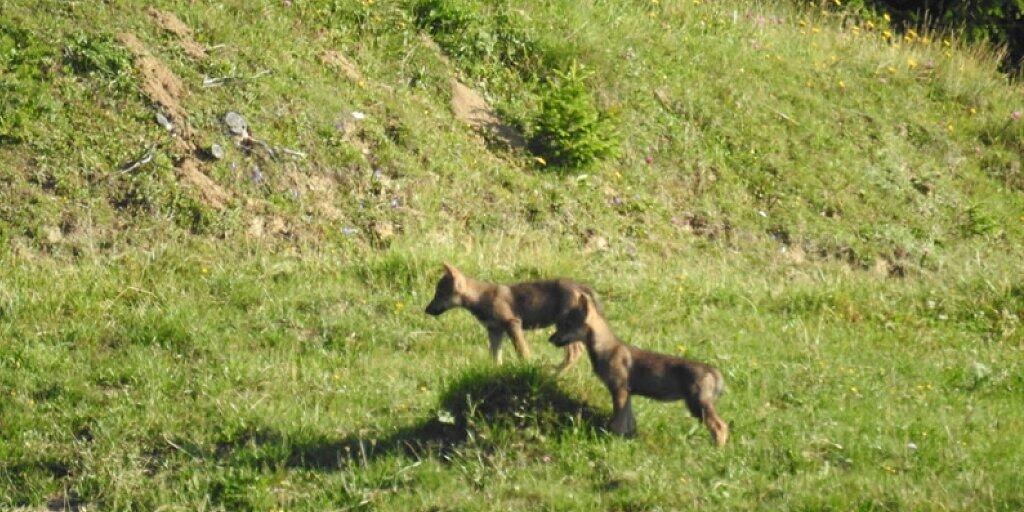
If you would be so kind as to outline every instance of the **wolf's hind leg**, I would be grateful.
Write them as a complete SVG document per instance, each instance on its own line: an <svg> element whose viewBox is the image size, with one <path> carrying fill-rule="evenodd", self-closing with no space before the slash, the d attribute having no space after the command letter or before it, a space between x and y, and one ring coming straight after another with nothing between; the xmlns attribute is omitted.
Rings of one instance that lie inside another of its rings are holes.
<svg viewBox="0 0 1024 512"><path fill-rule="evenodd" d="M521 359L525 361L531 359L531 354L522 329L521 321L518 319L512 319L507 322L507 333L514 343L516 349Z"/></svg>

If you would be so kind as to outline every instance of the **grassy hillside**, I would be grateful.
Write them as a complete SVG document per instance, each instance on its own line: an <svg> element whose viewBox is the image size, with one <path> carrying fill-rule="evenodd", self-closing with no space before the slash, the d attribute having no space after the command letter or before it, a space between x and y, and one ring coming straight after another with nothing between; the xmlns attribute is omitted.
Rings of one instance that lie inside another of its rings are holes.
<svg viewBox="0 0 1024 512"><path fill-rule="evenodd" d="M229 510L308 509L478 510L523 509L1019 510L1024 505L1019 468L1024 464L1024 282L1020 270L1024 238L1024 119L1024 87L999 74L990 52L933 34L905 36L833 11L746 1L587 1L327 0L191 2L85 2L0 0L0 360L0 508ZM622 441L601 430L610 402L585 361L557 381L550 370L560 356L541 333L529 334L536 361L495 369L482 330L466 312L431 319L422 313L445 260L473 275L498 282L564 274L594 285L619 336L632 343L717 364L729 383L718 409L734 431L729 446L716 450L681 404L637 403L639 438ZM568 69L576 69L587 99L608 121L595 136L614 143L612 155L582 169L565 169L499 137L477 132L453 115L453 79L482 94L503 123L529 140L544 124L544 101ZM245 118L251 139L232 134L224 121L230 111Z"/></svg>

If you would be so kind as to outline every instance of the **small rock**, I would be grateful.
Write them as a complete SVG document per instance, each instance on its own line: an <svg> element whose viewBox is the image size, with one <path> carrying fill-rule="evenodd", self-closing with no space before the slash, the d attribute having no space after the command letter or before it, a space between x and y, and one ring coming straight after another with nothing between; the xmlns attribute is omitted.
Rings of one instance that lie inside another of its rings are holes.
<svg viewBox="0 0 1024 512"><path fill-rule="evenodd" d="M341 233L346 236L353 236L357 234L358 233L358 229L351 227L347 227L347 226L340 229Z"/></svg>
<svg viewBox="0 0 1024 512"><path fill-rule="evenodd" d="M367 117L364 113L357 111L353 111L350 116L356 120L363 120Z"/></svg>
<svg viewBox="0 0 1024 512"><path fill-rule="evenodd" d="M440 423L450 425L454 425L456 422L454 415L450 412L444 409L437 410L437 419Z"/></svg>
<svg viewBox="0 0 1024 512"><path fill-rule="evenodd" d="M252 170L251 179L253 182L258 184L263 182L264 178L262 172L258 166L253 166Z"/></svg>
<svg viewBox="0 0 1024 512"><path fill-rule="evenodd" d="M915 442L910 442L907 444L907 448L911 450L917 450L918 448L918 447Z"/></svg>
<svg viewBox="0 0 1024 512"><path fill-rule="evenodd" d="M239 113L230 110L224 117L224 122L227 126L232 134L240 136L248 136L248 126L246 121Z"/></svg>
<svg viewBox="0 0 1024 512"><path fill-rule="evenodd" d="M976 379L981 380L987 378L991 374L991 370L989 367L982 363L976 361L971 364L971 368L973 372Z"/></svg>
<svg viewBox="0 0 1024 512"><path fill-rule="evenodd" d="M173 131L175 125L168 118L158 111L156 114L156 122L167 131Z"/></svg>
<svg viewBox="0 0 1024 512"><path fill-rule="evenodd" d="M225 155L225 151L224 151L223 147L218 144L212 144L208 150L208 152L213 159L219 160L223 159Z"/></svg>

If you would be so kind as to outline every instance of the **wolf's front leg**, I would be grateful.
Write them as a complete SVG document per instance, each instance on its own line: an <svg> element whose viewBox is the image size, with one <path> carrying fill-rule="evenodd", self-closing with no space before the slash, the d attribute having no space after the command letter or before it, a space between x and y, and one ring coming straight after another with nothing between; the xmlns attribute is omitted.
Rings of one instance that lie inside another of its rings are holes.
<svg viewBox="0 0 1024 512"><path fill-rule="evenodd" d="M573 366L585 351L584 343L576 342L565 346L564 351L564 359L558 367L556 372L560 375L566 371L572 366Z"/></svg>
<svg viewBox="0 0 1024 512"><path fill-rule="evenodd" d="M610 424L610 430L615 433L625 437L631 437L635 435L636 431L636 424L631 405L631 397L629 392L625 387L612 390L613 406L613 415Z"/></svg>
<svg viewBox="0 0 1024 512"><path fill-rule="evenodd" d="M488 329L489 344L492 357L497 365L502 365L502 344L505 333L502 329Z"/></svg>

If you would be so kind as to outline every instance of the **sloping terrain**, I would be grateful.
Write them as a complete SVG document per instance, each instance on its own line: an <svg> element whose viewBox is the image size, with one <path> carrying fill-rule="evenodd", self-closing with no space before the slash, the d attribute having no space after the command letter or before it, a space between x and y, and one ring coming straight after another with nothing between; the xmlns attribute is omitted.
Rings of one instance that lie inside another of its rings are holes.
<svg viewBox="0 0 1024 512"><path fill-rule="evenodd" d="M0 507L118 509L572 509L1019 509L1024 429L1024 283L1020 271L1024 233L1024 87L999 73L989 51L936 34L893 34L882 20L857 20L838 11L749 2L360 0L88 2L0 0L0 378ZM714 362L729 380L719 409L735 433L730 445L716 450L680 404L637 403L640 437L626 442L602 432L609 399L584 362L556 382L549 370L559 353L533 332L535 363L493 370L482 329L464 312L432 319L422 313L444 260L496 282L565 274L594 285L617 332L630 343ZM596 136L614 143L612 155L580 169L561 168L534 152L546 94L571 69L608 122Z"/></svg>

